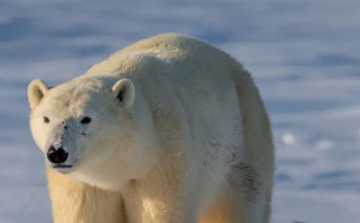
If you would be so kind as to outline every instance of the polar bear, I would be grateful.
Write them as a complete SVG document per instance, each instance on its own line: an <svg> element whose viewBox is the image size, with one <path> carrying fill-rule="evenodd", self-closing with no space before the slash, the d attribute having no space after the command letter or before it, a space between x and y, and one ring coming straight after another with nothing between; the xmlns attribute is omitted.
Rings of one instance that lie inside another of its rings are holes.
<svg viewBox="0 0 360 223"><path fill-rule="evenodd" d="M55 223L124 223L262 223L269 222L273 181L274 161L272 137L269 119L258 91L249 73L234 59L224 52L198 39L178 34L163 34L140 41L117 52L104 61L91 67L85 74L55 87L50 87L40 80L34 80L28 86L28 96L31 108L30 125L33 139L45 156L48 184Z"/></svg>

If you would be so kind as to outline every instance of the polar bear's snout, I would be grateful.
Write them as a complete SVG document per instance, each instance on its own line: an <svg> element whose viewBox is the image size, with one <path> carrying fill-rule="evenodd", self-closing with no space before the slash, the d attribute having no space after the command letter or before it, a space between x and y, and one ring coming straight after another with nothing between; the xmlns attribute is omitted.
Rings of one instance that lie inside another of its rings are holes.
<svg viewBox="0 0 360 223"><path fill-rule="evenodd" d="M66 173L71 172L77 160L77 158L76 151L71 150L66 144L60 141L61 142L57 141L56 142L50 145L45 153L45 159L47 159L47 163L49 167L53 168L53 169L62 173Z"/></svg>
<svg viewBox="0 0 360 223"><path fill-rule="evenodd" d="M71 172L78 159L77 143L76 142L77 135L76 133L77 127L72 121L66 120L60 124L54 125L52 129L49 133L46 145L47 150L44 151L45 158L47 162L48 166L60 172L65 173Z"/></svg>
<svg viewBox="0 0 360 223"><path fill-rule="evenodd" d="M65 163L68 157L68 153L61 147L56 149L53 145L48 149L47 156L48 160L52 163L56 164L60 164Z"/></svg>

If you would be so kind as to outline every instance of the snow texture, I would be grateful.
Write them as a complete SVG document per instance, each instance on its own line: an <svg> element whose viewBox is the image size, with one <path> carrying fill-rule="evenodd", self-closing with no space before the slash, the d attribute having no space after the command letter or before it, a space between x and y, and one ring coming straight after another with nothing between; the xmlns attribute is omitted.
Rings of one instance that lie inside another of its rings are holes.
<svg viewBox="0 0 360 223"><path fill-rule="evenodd" d="M45 177L43 156L33 143L29 130L28 119L29 109L26 93L27 84L33 79L40 78L52 85L71 79L86 71L92 64L101 60L114 51L139 39L166 32L180 32L203 39L225 50L244 63L245 67L252 72L264 98L273 122L277 156L276 182L272 223L276 223L294 220L312 223L358 223L360 218L360 24L360 0L304 0L300 1L288 0L255 1L225 0L188 0L176 1L154 0L150 1L34 0L10 1L0 0L0 219L0 223L51 222L51 217Z"/></svg>

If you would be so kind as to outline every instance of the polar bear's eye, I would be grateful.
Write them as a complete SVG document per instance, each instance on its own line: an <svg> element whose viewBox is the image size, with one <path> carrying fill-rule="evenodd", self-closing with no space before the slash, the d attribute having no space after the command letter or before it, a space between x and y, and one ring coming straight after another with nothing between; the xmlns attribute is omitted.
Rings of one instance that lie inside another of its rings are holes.
<svg viewBox="0 0 360 223"><path fill-rule="evenodd" d="M79 122L82 124L89 124L90 123L92 119L89 117L85 117Z"/></svg>
<svg viewBox="0 0 360 223"><path fill-rule="evenodd" d="M43 119L44 123L49 123L50 121L48 117L44 116Z"/></svg>

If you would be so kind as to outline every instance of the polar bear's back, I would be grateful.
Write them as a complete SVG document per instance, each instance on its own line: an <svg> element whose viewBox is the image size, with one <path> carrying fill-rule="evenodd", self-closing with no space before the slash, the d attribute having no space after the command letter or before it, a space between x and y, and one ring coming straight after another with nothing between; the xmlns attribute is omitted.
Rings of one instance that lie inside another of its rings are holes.
<svg viewBox="0 0 360 223"><path fill-rule="evenodd" d="M216 60L216 63L208 63L207 65L214 68L214 65L219 66L219 63L228 63L230 61L237 63L226 53L214 47L209 44L195 38L175 33L170 33L168 34L163 34L141 40L122 49L114 53L109 57L100 63L93 65L85 74L115 73L124 69L124 64L120 62L128 59L129 55L132 55L142 53L147 53L167 61L171 61L180 63L182 62L186 63L186 67L193 65L199 69L199 64L203 64L211 59Z"/></svg>

